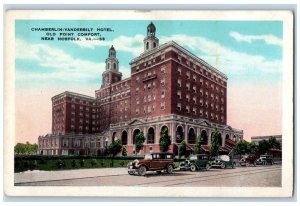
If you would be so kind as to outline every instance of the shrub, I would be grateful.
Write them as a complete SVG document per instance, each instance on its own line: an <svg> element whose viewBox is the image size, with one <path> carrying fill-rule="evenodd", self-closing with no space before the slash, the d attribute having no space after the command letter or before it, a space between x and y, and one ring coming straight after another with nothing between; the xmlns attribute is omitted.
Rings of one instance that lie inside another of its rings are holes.
<svg viewBox="0 0 300 206"><path fill-rule="evenodd" d="M84 167L84 163L85 161L86 160L82 159L80 161L80 166L83 167Z"/></svg>
<svg viewBox="0 0 300 206"><path fill-rule="evenodd" d="M76 164L76 160L74 158L71 163L71 164L74 169L77 165Z"/></svg>
<svg viewBox="0 0 300 206"><path fill-rule="evenodd" d="M94 167L97 165L97 160L96 159L92 159L91 162L91 166Z"/></svg>
<svg viewBox="0 0 300 206"><path fill-rule="evenodd" d="M65 162L63 160L59 159L56 163L56 166L59 168L61 168L65 166Z"/></svg>
<svg viewBox="0 0 300 206"><path fill-rule="evenodd" d="M122 161L120 163L121 167L124 167L125 163L126 162Z"/></svg>

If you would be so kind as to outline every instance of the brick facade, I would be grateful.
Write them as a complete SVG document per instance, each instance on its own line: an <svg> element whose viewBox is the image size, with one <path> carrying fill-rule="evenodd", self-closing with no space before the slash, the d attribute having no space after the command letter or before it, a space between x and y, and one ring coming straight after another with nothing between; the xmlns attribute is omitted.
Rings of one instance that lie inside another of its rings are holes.
<svg viewBox="0 0 300 206"><path fill-rule="evenodd" d="M156 28L152 22L147 28L147 35L144 40L144 52L130 62L131 68L131 77L122 80L122 75L119 71L119 63L114 46L110 47L105 70L102 75L103 79L101 88L95 91L95 98L69 92L65 92L52 98L53 110L52 134L56 135L85 134L96 134L109 143L118 138L122 140L123 144L128 150L129 155L134 154L134 139L137 131L143 131L146 137L146 142L141 154L153 151L159 151L159 140L162 127L167 127L172 140L170 151L176 152L176 147L182 140L186 140L192 150L197 136L203 136L203 145L210 145L210 136L213 129L217 127L220 132L220 144L229 150L233 140L238 141L243 138L243 131L234 129L227 125L227 76L182 47L175 42L171 41L159 46L159 41L155 36Z"/></svg>

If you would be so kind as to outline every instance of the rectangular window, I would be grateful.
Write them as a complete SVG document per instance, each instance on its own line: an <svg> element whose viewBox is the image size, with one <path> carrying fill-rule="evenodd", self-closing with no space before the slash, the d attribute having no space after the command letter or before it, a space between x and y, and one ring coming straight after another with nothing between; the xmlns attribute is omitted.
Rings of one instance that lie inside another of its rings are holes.
<svg viewBox="0 0 300 206"><path fill-rule="evenodd" d="M181 99L181 92L179 91L177 91L177 95L178 99Z"/></svg>
<svg viewBox="0 0 300 206"><path fill-rule="evenodd" d="M161 110L164 110L165 108L165 102L162 102L160 106Z"/></svg>
<svg viewBox="0 0 300 206"><path fill-rule="evenodd" d="M165 98L165 90L162 90L161 93L161 98Z"/></svg>
<svg viewBox="0 0 300 206"><path fill-rule="evenodd" d="M178 79L177 81L178 87L181 87L181 79Z"/></svg>
<svg viewBox="0 0 300 206"><path fill-rule="evenodd" d="M190 90L190 83L187 83L186 86L187 90Z"/></svg>
<svg viewBox="0 0 300 206"><path fill-rule="evenodd" d="M177 70L180 76L181 76L181 69L180 66Z"/></svg>
<svg viewBox="0 0 300 206"><path fill-rule="evenodd" d="M181 103L177 103L177 110L180 111L181 111Z"/></svg>
<svg viewBox="0 0 300 206"><path fill-rule="evenodd" d="M190 111L190 107L188 106L186 106L186 112L189 113Z"/></svg>
<svg viewBox="0 0 300 206"><path fill-rule="evenodd" d="M165 84L165 78L161 79L161 85L164 86Z"/></svg>
<svg viewBox="0 0 300 206"><path fill-rule="evenodd" d="M196 108L193 108L193 114L196 115Z"/></svg>

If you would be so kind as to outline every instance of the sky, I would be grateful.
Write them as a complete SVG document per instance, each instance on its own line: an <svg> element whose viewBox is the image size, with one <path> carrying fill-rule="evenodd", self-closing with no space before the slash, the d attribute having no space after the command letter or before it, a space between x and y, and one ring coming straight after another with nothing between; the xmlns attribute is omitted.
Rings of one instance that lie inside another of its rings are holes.
<svg viewBox="0 0 300 206"><path fill-rule="evenodd" d="M110 46L114 45L120 65L120 70L125 78L130 76L130 61L143 52L143 41L149 21L119 20L110 21L86 20L16 20L15 29L15 69L16 121L16 142L37 142L38 135L44 135L51 132L51 97L65 91L69 91L94 96L94 91L100 88L102 81L102 73L105 69L105 62ZM282 134L282 31L282 22L278 21L181 21L177 20L169 21L155 20L156 34L160 44L173 40L185 48L227 75L228 79L227 98L227 124L244 131L244 139L250 141L251 136ZM83 28L92 29L92 33L100 33L102 40L88 40L84 37L79 37L81 41L57 41L58 37L63 37L64 33L73 33L74 38L87 31L74 32L66 31L65 28ZM63 31L36 31L40 28L62 28ZM55 40L42 40L42 37L53 37ZM97 28L109 28L109 30L98 32Z"/></svg>

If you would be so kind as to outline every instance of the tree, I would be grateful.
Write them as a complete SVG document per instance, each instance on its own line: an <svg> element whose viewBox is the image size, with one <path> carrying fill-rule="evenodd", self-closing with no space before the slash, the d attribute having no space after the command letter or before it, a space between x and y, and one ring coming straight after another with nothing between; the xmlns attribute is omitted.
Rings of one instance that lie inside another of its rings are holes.
<svg viewBox="0 0 300 206"><path fill-rule="evenodd" d="M18 154L36 154L37 152L38 146L35 142L35 144L31 144L28 142L25 143L27 144L21 143L17 143L14 148L15 153Z"/></svg>
<svg viewBox="0 0 300 206"><path fill-rule="evenodd" d="M145 137L143 132L139 132L136 136L136 154L140 152L139 151L143 148L145 140Z"/></svg>
<svg viewBox="0 0 300 206"><path fill-rule="evenodd" d="M212 140L210 150L210 155L213 156L218 156L219 152L219 148L220 146L218 142L218 138L219 132L217 129L214 129L212 133Z"/></svg>
<svg viewBox="0 0 300 206"><path fill-rule="evenodd" d="M259 141L258 150L260 154L264 154L268 152L270 148L269 141L265 140L261 140L263 141Z"/></svg>
<svg viewBox="0 0 300 206"><path fill-rule="evenodd" d="M161 152L167 152L169 149L170 144L171 146L171 140L169 135L168 134L168 130L166 127L162 130L160 140L159 139L159 144Z"/></svg>
<svg viewBox="0 0 300 206"><path fill-rule="evenodd" d="M238 142L235 146L234 149L234 153L240 155L240 156L250 152L247 151L249 151L248 142L243 140L243 141Z"/></svg>
<svg viewBox="0 0 300 206"><path fill-rule="evenodd" d="M248 150L250 154L254 154L255 156L258 152L258 144L257 146L254 142L250 142L249 144L248 142Z"/></svg>
<svg viewBox="0 0 300 206"><path fill-rule="evenodd" d="M199 135L196 139L195 150L195 154L201 154L203 152L201 146L201 136Z"/></svg>
<svg viewBox="0 0 300 206"><path fill-rule="evenodd" d="M178 155L180 160L180 154L181 156L184 155L185 157L187 144L184 139L180 144L179 147L179 154Z"/></svg>
<svg viewBox="0 0 300 206"><path fill-rule="evenodd" d="M269 145L269 149L281 149L281 145L279 141L276 141L278 140L274 137L270 137L268 141Z"/></svg>
<svg viewBox="0 0 300 206"><path fill-rule="evenodd" d="M109 145L108 149L108 153L113 156L115 156L121 151L122 147L121 141L118 139L116 140L112 143Z"/></svg>

